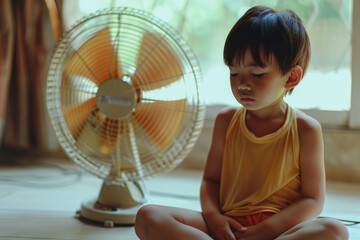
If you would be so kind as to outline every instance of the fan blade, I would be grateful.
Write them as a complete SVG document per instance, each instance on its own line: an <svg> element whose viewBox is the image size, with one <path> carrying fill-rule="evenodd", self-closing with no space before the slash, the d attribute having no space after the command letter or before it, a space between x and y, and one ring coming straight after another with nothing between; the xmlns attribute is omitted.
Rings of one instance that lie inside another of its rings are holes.
<svg viewBox="0 0 360 240"><path fill-rule="evenodd" d="M151 103L142 103L138 105L133 113L134 118L146 133L156 144L161 150L165 149L170 142L175 136L178 132L182 125L183 115L185 114L186 102L185 98L180 100L172 101L162 101Z"/></svg>
<svg viewBox="0 0 360 240"><path fill-rule="evenodd" d="M74 94L76 94L77 97L82 98L83 98L82 94L85 94L92 95L91 99L96 94L99 87L92 81L89 79L84 77L71 75L67 76L64 75L64 76L61 83L61 87L62 95L67 94L70 92Z"/></svg>
<svg viewBox="0 0 360 240"><path fill-rule="evenodd" d="M77 119L77 122L73 121L72 128L74 129L72 132L76 140L76 146L83 152L89 155L95 154L99 152L106 155L110 155L113 150L117 147L116 145L119 137L123 131L123 124L118 120L108 118L97 110L95 111L91 111L93 108L89 108L90 111L86 113L84 112L75 112L80 110L84 110L87 105L82 105L67 111L67 118L74 115L79 114L77 118L79 118L80 114L82 119Z"/></svg>
<svg viewBox="0 0 360 240"><path fill-rule="evenodd" d="M76 140L76 147L83 152L86 156L91 156L99 152L101 148L102 142L103 140L97 129L97 125L100 121L102 121L97 118L98 113L94 113L94 114L89 115L83 126L80 131Z"/></svg>
<svg viewBox="0 0 360 240"><path fill-rule="evenodd" d="M96 98L92 98L80 104L73 106L66 106L62 107L62 111L64 115L65 120L68 126L70 131L74 138L78 138L77 137L82 126L83 126L92 110L96 107Z"/></svg>
<svg viewBox="0 0 360 240"><path fill-rule="evenodd" d="M105 116L100 117L100 114L97 114L94 119L96 123L88 127L88 132L82 131L80 135L86 140L84 140L93 152L100 152L106 155L110 155L114 148L119 135L121 126L118 120L108 119L110 118L100 119Z"/></svg>
<svg viewBox="0 0 360 240"><path fill-rule="evenodd" d="M103 154L108 155L113 151L118 138L121 133L122 127L121 123L117 120L110 119L106 117L102 114L98 112L92 112L86 119L86 123L81 129L78 135L76 146L83 152L89 155L95 154L99 152Z"/></svg>
<svg viewBox="0 0 360 240"><path fill-rule="evenodd" d="M179 59L176 55L166 40L161 38L161 36L153 34L146 32L143 37L139 51L137 62L137 69L133 77L132 81L135 88L140 88L145 91L160 88L178 80L183 74L182 65L181 67Z"/></svg>
<svg viewBox="0 0 360 240"><path fill-rule="evenodd" d="M121 134L122 129L122 125L120 121L115 119L105 118L100 127L100 133L102 137L104 145L105 148L105 146L110 149L109 150L114 147L114 145L116 142L118 138L119 134Z"/></svg>
<svg viewBox="0 0 360 240"><path fill-rule="evenodd" d="M120 63L117 58L117 54L112 44L111 39L110 32L108 28L106 28L96 33L92 38L91 38L82 45L66 63L64 70L64 74L69 75L81 76L89 79L96 83L99 86L103 82L111 78L122 77L122 68Z"/></svg>

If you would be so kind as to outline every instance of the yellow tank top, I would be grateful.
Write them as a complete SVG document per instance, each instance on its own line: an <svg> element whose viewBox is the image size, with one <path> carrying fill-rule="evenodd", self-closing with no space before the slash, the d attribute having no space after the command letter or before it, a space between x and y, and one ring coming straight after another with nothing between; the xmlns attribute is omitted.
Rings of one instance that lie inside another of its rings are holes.
<svg viewBox="0 0 360 240"><path fill-rule="evenodd" d="M248 129L245 122L246 109L242 108L235 113L228 127L224 151L222 170L220 185L220 206L225 215L232 216L243 216L266 211L276 213L294 201L301 197L300 180L299 153L300 148L296 116L296 111L288 105L288 107L285 121L282 127L275 132L261 137L257 137L251 132Z"/></svg>

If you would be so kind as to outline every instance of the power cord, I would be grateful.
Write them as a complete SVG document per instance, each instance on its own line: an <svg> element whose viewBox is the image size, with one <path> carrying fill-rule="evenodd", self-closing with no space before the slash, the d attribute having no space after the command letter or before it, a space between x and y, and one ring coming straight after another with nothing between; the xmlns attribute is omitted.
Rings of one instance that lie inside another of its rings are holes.
<svg viewBox="0 0 360 240"><path fill-rule="evenodd" d="M84 172L74 169L67 169L56 164L48 163L33 161L28 161L24 162L12 162L10 166L17 166L13 168L9 168L9 172L0 175L0 182L4 183L23 187L38 188L57 188L66 187L74 184L80 182ZM41 172L39 171L34 172L25 174L16 172L12 175L11 172L14 168L19 169L19 167L26 172L26 170L31 169L41 169Z"/></svg>

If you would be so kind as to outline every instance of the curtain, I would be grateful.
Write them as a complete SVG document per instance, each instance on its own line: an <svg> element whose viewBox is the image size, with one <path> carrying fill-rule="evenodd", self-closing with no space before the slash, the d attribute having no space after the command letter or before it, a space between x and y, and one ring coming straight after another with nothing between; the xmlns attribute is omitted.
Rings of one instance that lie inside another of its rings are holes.
<svg viewBox="0 0 360 240"><path fill-rule="evenodd" d="M32 149L49 150L57 148L56 141L49 122L46 110L45 96L46 74L48 63L53 50L62 33L62 22L61 18L62 4L62 0L0 0L0 76L0 140L1 148L24 149Z"/></svg>
<svg viewBox="0 0 360 240"><path fill-rule="evenodd" d="M10 78L10 74L12 69L12 65L13 53L12 55L13 50L14 32L10 0L0 1L0 34L0 96L0 143L3 136L5 122L5 118L7 102L8 91Z"/></svg>

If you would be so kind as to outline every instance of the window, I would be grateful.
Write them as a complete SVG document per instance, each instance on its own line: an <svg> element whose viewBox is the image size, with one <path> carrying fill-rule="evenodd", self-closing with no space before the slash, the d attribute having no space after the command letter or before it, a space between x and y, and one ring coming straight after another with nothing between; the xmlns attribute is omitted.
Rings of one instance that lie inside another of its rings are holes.
<svg viewBox="0 0 360 240"><path fill-rule="evenodd" d="M187 41L194 51L201 65L204 82L204 95L210 110L213 105L238 105L231 93L229 82L229 72L222 60L222 52L225 39L230 29L240 16L250 7L254 5L265 5L278 9L292 9L303 19L310 37L312 48L312 57L308 71L301 83L295 89L292 95L286 98L287 103L304 110L324 124L355 128L360 126L360 97L355 93L360 93L360 69L354 65L360 61L360 29L360 17L352 13L360 10L360 2L349 0L296 0L292 1L270 0L247 0L242 1L224 0L213 0L209 1L195 0L114 0L95 1L79 0L77 1L66 1L64 7L65 25L68 29L75 21L83 16L102 8L109 7L128 6L142 9L151 12L172 25Z"/></svg>

